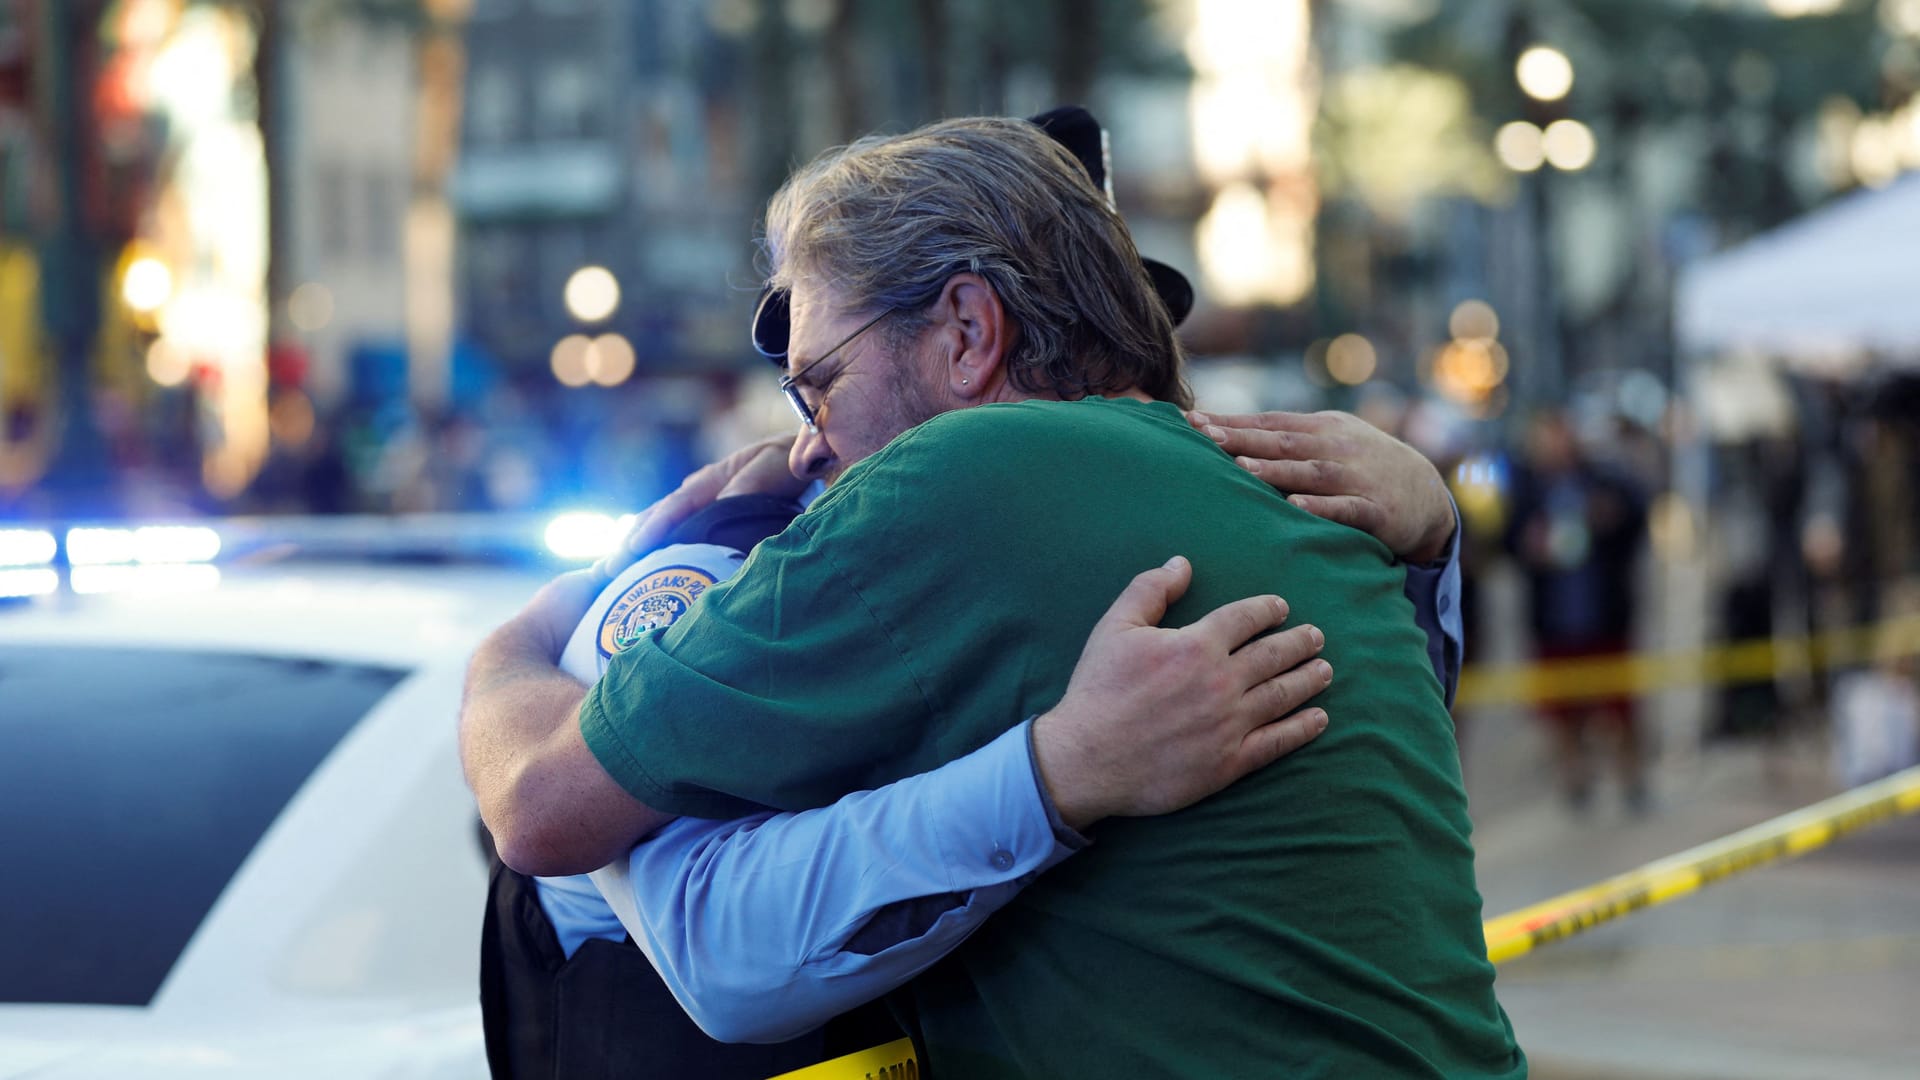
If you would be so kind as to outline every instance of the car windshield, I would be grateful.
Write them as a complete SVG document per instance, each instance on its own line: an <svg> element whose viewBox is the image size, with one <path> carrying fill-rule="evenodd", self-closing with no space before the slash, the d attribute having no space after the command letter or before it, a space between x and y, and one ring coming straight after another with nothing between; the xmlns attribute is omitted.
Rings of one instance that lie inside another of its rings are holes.
<svg viewBox="0 0 1920 1080"><path fill-rule="evenodd" d="M386 668L226 654L134 649L0 644L0 867L5 867L0 908L0 1002L147 1004L238 867L288 800L347 731L406 673Z"/></svg>

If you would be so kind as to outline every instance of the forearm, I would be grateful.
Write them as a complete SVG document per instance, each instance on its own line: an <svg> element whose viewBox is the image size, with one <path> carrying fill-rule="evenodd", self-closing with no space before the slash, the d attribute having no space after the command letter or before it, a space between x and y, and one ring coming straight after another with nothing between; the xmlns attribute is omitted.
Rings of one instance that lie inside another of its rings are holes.
<svg viewBox="0 0 1920 1080"><path fill-rule="evenodd" d="M494 630L476 650L469 664L459 723L461 757L468 785L474 792L483 821L505 850L508 838L520 831L517 814L523 810L528 785L534 781L540 749L562 726L575 718L587 686L554 667L543 644L517 618Z"/></svg>
<svg viewBox="0 0 1920 1080"><path fill-rule="evenodd" d="M931 772L846 796L827 808L732 822L686 821L669 828L593 878L690 1015L716 1038L744 1040L780 1038L899 985L957 945L1033 876L1086 844L1074 830L1109 815L1162 814L1185 807L1310 741L1326 725L1323 712L1298 707L1327 685L1331 671L1310 661L1323 644L1317 628L1300 626L1262 635L1284 621L1285 606L1277 596L1250 597L1222 607L1177 630L1156 625L1191 582L1191 563L1177 558L1136 576L1094 628L1061 702L1046 714Z"/></svg>
<svg viewBox="0 0 1920 1080"><path fill-rule="evenodd" d="M553 645L517 618L500 627L481 644L470 663L460 720L460 749L466 777L503 861L521 872L543 874L581 873L611 861L642 834L668 819L636 804L627 813L607 814L603 788L587 770L598 771L589 759L582 761L577 715L587 686L553 666Z"/></svg>
<svg viewBox="0 0 1920 1080"><path fill-rule="evenodd" d="M1457 560L1460 521L1457 506L1444 480L1437 471L1429 468L1431 475L1423 477L1417 488L1424 494L1423 504L1434 507L1433 512L1427 515L1427 526L1414 546L1399 553L1406 562L1418 565L1440 565Z"/></svg>
<svg viewBox="0 0 1920 1080"><path fill-rule="evenodd" d="M929 773L845 797L828 808L725 822L688 820L675 824L592 877L691 1017L713 1036L728 1041L771 1041L791 1036L900 985L952 950L1037 874L1076 850L1054 833L1035 777L1025 724L978 751Z"/></svg>

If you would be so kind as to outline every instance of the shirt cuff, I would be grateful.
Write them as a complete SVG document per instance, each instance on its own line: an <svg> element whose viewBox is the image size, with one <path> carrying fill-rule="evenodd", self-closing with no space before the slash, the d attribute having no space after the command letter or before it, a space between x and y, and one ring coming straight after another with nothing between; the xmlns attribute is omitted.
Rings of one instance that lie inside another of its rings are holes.
<svg viewBox="0 0 1920 1080"><path fill-rule="evenodd" d="M1090 845L1089 840L1064 822L1042 782L1032 748L1033 717L991 743L928 774L902 783L923 785L939 811L929 824L937 836L937 853L947 864L952 892L897 901L880 908L840 951L869 956L928 935L941 918L976 920L995 909L1041 873Z"/></svg>
<svg viewBox="0 0 1920 1080"><path fill-rule="evenodd" d="M1087 846L1086 839L1063 823L1047 797L1032 755L1031 719L1006 732L987 745L926 775L926 793L937 810L928 823L938 836L940 854L948 866L948 889L961 891L1011 882L1024 882Z"/></svg>
<svg viewBox="0 0 1920 1080"><path fill-rule="evenodd" d="M1463 528L1458 509L1454 506L1455 528L1441 560L1430 564L1406 563L1404 567L1406 578L1405 593L1414 606L1416 622L1428 636L1429 659L1442 686L1448 708L1452 706L1463 660L1464 644L1464 621L1461 606L1461 575L1459 559Z"/></svg>
<svg viewBox="0 0 1920 1080"><path fill-rule="evenodd" d="M1044 810L1056 843L1072 852L1083 850L1091 844L1091 840L1064 822L1055 802L1042 777L1037 762L1037 751L1033 742L1038 715L1027 718L1023 725L1027 734L1026 742L1027 756L1033 782Z"/></svg>

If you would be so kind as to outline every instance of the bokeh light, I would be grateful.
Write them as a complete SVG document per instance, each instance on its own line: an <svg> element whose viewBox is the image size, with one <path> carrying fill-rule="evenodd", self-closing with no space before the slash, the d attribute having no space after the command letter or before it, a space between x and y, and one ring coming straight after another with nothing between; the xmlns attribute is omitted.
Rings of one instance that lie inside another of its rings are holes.
<svg viewBox="0 0 1920 1080"><path fill-rule="evenodd" d="M560 558L580 561L595 559L612 552L618 544L622 535L618 520L611 515L594 512L571 512L561 514L554 518L545 529L544 540L549 550Z"/></svg>
<svg viewBox="0 0 1920 1080"><path fill-rule="evenodd" d="M1542 146L1546 160L1557 168L1566 171L1578 171L1587 167L1593 161L1596 151L1596 140L1590 128L1578 120L1562 119L1550 124L1543 133Z"/></svg>
<svg viewBox="0 0 1920 1080"><path fill-rule="evenodd" d="M1493 339L1498 337L1500 325L1497 313L1487 302L1477 299L1470 299L1457 304L1449 318L1449 330L1453 337L1463 339Z"/></svg>
<svg viewBox="0 0 1920 1080"><path fill-rule="evenodd" d="M1196 235L1198 253L1205 278L1206 293L1226 304L1293 303L1312 288L1314 272L1310 249L1303 239L1311 236L1312 218L1295 213L1295 207L1276 205L1265 190L1243 181L1223 187L1199 223Z"/></svg>
<svg viewBox="0 0 1920 1080"><path fill-rule="evenodd" d="M1349 333L1338 336L1328 345L1325 360L1328 373L1337 382L1351 386L1363 383L1373 376L1378 364L1377 351L1369 340L1358 334Z"/></svg>
<svg viewBox="0 0 1920 1080"><path fill-rule="evenodd" d="M610 387L619 385L627 380L635 370L636 360L634 349L626 338L618 334L606 334L592 340L584 356L584 365L591 381L602 386Z"/></svg>
<svg viewBox="0 0 1920 1080"><path fill-rule="evenodd" d="M13 599L49 595L56 591L59 585L59 575L57 571L47 568L30 568L26 569L0 569L0 598Z"/></svg>
<svg viewBox="0 0 1920 1080"><path fill-rule="evenodd" d="M564 300L569 313L578 320L591 323L606 320L617 310L621 297L618 281L607 268L599 266L586 266L577 270L569 277L564 289Z"/></svg>
<svg viewBox="0 0 1920 1080"><path fill-rule="evenodd" d="M131 529L100 527L79 527L68 530L65 539L65 549L69 563L76 566L135 562L136 552L133 533Z"/></svg>
<svg viewBox="0 0 1920 1080"><path fill-rule="evenodd" d="M1432 383L1441 394L1459 404L1470 405L1487 402L1506 379L1511 368L1508 351L1499 342L1481 337L1457 339L1442 347L1434 357L1431 374Z"/></svg>
<svg viewBox="0 0 1920 1080"><path fill-rule="evenodd" d="M269 424L275 440L285 446L298 448L305 445L312 436L316 426L316 417L312 403L306 394L296 389L285 391L276 397L269 409Z"/></svg>
<svg viewBox="0 0 1920 1080"><path fill-rule="evenodd" d="M166 265L156 258L144 256L134 260L128 265L122 280L122 298L129 308L139 314L152 314L167 304L173 294L173 275Z"/></svg>
<svg viewBox="0 0 1920 1080"><path fill-rule="evenodd" d="M1517 60L1515 68L1516 80L1523 92L1538 100L1547 102L1558 101L1569 93L1574 81L1574 69L1568 57L1562 52L1550 46L1536 45L1525 50Z"/></svg>
<svg viewBox="0 0 1920 1080"><path fill-rule="evenodd" d="M1902 173L1902 132L1892 124L1881 119L1862 119L1852 133L1849 157L1852 172L1865 186L1877 188L1886 187Z"/></svg>
<svg viewBox="0 0 1920 1080"><path fill-rule="evenodd" d="M584 335L574 334L564 338L554 346L550 359L551 369L556 379L565 386L572 388L584 387L592 380L587 357L592 347L591 340Z"/></svg>
<svg viewBox="0 0 1920 1080"><path fill-rule="evenodd" d="M1846 0L1766 0L1766 5L1770 13L1785 18L1792 18L1830 14L1837 11L1845 4Z"/></svg>
<svg viewBox="0 0 1920 1080"><path fill-rule="evenodd" d="M147 349L145 364L148 375L157 384L164 387L175 387L185 381L191 372L191 360L185 351L166 336L155 339Z"/></svg>
<svg viewBox="0 0 1920 1080"><path fill-rule="evenodd" d="M1882 23L1891 33L1920 38L1920 0L1884 0L1879 9Z"/></svg>
<svg viewBox="0 0 1920 1080"><path fill-rule="evenodd" d="M57 541L52 533L37 529L0 529L0 566L29 566L52 562L57 549Z"/></svg>
<svg viewBox="0 0 1920 1080"><path fill-rule="evenodd" d="M1514 121L1500 127L1495 138L1495 152L1502 164L1513 171L1526 173L1537 171L1546 161L1543 133L1539 127L1527 121Z"/></svg>
<svg viewBox="0 0 1920 1080"><path fill-rule="evenodd" d="M296 288L288 298L287 307L289 319L297 329L306 332L314 332L324 328L332 321L335 309L334 296L329 288L318 282L306 282Z"/></svg>
<svg viewBox="0 0 1920 1080"><path fill-rule="evenodd" d="M204 526L146 526L134 530L132 548L135 561L144 564L162 564L207 562L216 558L221 548L221 540L218 531Z"/></svg>

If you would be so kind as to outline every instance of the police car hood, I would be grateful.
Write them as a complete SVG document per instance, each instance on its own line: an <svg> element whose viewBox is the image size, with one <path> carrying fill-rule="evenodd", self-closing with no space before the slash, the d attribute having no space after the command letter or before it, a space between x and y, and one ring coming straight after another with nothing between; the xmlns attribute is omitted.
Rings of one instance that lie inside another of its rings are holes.
<svg viewBox="0 0 1920 1080"><path fill-rule="evenodd" d="M419 1080L454 1080L486 1075L477 1007L381 1013L378 1008L358 1007L308 1019L230 1017L185 1022L141 1007L0 1005L0 1080L71 1080L134 1076L156 1080L234 1077L324 1078L358 1076Z"/></svg>

